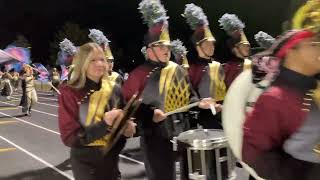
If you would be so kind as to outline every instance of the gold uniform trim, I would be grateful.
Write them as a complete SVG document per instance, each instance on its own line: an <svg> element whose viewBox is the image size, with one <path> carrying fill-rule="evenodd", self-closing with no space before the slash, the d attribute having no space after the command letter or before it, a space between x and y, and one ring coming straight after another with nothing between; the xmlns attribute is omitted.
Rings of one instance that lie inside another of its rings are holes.
<svg viewBox="0 0 320 180"><path fill-rule="evenodd" d="M252 61L248 59L244 59L243 70L243 71L246 70L250 70L252 67Z"/></svg>
<svg viewBox="0 0 320 180"><path fill-rule="evenodd" d="M204 38L200 40L196 43L196 45L200 45L202 42L207 41L211 41L215 42L216 40L212 34L212 33L208 26L205 26L204 29Z"/></svg>
<svg viewBox="0 0 320 180"><path fill-rule="evenodd" d="M108 77L110 81L115 82L116 80L119 76L120 75L116 72L112 71L111 75L109 76Z"/></svg>
<svg viewBox="0 0 320 180"><path fill-rule="evenodd" d="M171 83L170 86L169 91L165 95L164 106L164 110L165 112L169 112L175 110L184 106L188 105L190 100L190 94L191 96L189 85L185 78L178 79L178 78L173 82L175 83Z"/></svg>
<svg viewBox="0 0 320 180"><path fill-rule="evenodd" d="M317 89L314 90L313 97L315 101L318 106L319 110L320 108L320 81L318 81L318 84Z"/></svg>
<svg viewBox="0 0 320 180"><path fill-rule="evenodd" d="M320 22L320 14L319 9L320 11L320 1L318 0L308 0L306 4L300 7L296 12L292 21L292 28L295 29L306 29L311 30L315 32L319 32L320 28L319 24Z"/></svg>
<svg viewBox="0 0 320 180"><path fill-rule="evenodd" d="M247 38L244 32L242 31L241 30L240 40L239 44L245 44L250 45L250 43Z"/></svg>
<svg viewBox="0 0 320 180"><path fill-rule="evenodd" d="M226 93L226 86L224 82L224 77L225 76L221 77L220 76L219 70L221 65L219 62L213 61L213 62L209 64L209 68L210 72L209 71L210 81L210 92L214 92L214 97L211 97L215 99L215 101L220 101L224 100ZM213 89L214 88L216 89Z"/></svg>
<svg viewBox="0 0 320 180"><path fill-rule="evenodd" d="M189 65L188 60L186 56L187 55L183 55L182 60L182 67L187 68L189 68Z"/></svg>
<svg viewBox="0 0 320 180"><path fill-rule="evenodd" d="M178 66L176 63L169 61L167 66L161 70L159 85L159 94L162 95L163 93L167 93L169 86L173 78L175 71Z"/></svg>
<svg viewBox="0 0 320 180"><path fill-rule="evenodd" d="M169 112L175 110L188 104L189 104L190 96L190 88L189 84L186 80L185 75L181 74L182 77L178 77L178 74L176 74L176 70L179 65L173 62L169 61L168 65L164 68L161 71L159 85L159 93L160 95L164 94L164 110L165 112Z"/></svg>
<svg viewBox="0 0 320 180"><path fill-rule="evenodd" d="M111 96L115 83L105 78L102 81L101 89L100 90L95 92L90 96L88 114L87 114L85 126L88 126L94 123L96 123L102 120L105 112L106 107L108 106L108 102ZM105 137L88 144L87 146L103 146L107 145L107 141Z"/></svg>
<svg viewBox="0 0 320 180"><path fill-rule="evenodd" d="M170 40L171 42L168 30L166 26L163 26L162 31L160 35L159 40L164 42L166 43L164 44L169 43L170 46Z"/></svg>
<svg viewBox="0 0 320 180"><path fill-rule="evenodd" d="M313 97L319 109L320 109L320 81L318 81L318 84L317 89L315 89L313 93ZM320 155L320 143L316 145L313 150L314 150L314 152Z"/></svg>

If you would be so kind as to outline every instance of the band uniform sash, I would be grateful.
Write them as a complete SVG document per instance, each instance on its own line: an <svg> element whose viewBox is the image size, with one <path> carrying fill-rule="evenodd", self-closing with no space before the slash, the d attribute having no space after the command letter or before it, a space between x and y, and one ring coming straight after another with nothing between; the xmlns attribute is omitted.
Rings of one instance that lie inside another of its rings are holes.
<svg viewBox="0 0 320 180"><path fill-rule="evenodd" d="M226 86L224 82L224 76L222 77L220 77L220 73L219 71L221 64L215 61L213 61L213 62L209 64L209 68L210 82L210 92L214 92L214 97L211 97L215 99L215 101L223 101L226 94Z"/></svg>
<svg viewBox="0 0 320 180"><path fill-rule="evenodd" d="M86 119L85 125L88 126L92 124L96 123L102 120L103 120L104 114L110 98L114 88L115 82L109 80L104 78L102 81L101 89L100 90L95 92L90 96L89 101L88 113ZM105 137L94 141L94 142L87 145L88 146L103 146L107 145L107 138Z"/></svg>

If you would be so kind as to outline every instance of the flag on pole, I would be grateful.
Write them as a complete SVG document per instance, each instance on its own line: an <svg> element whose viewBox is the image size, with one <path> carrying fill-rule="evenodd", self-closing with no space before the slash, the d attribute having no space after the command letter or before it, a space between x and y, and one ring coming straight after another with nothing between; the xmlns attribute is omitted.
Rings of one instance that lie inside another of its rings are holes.
<svg viewBox="0 0 320 180"><path fill-rule="evenodd" d="M29 64L31 63L30 58L30 50L28 48L18 47L10 45L5 49L4 50L4 51L15 57L17 59L22 63L25 64Z"/></svg>
<svg viewBox="0 0 320 180"><path fill-rule="evenodd" d="M61 81L67 80L68 78L69 71L66 67L65 65L61 65L61 78L60 76Z"/></svg>
<svg viewBox="0 0 320 180"><path fill-rule="evenodd" d="M46 82L49 81L49 73L47 69L40 63L33 63L34 69L36 71L39 73L38 78L39 82L40 81Z"/></svg>

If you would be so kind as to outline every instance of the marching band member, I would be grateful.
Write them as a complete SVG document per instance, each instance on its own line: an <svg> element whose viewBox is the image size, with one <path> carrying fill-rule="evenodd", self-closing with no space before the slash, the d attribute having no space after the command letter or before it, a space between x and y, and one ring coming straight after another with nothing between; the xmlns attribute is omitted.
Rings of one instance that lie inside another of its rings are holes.
<svg viewBox="0 0 320 180"><path fill-rule="evenodd" d="M21 77L22 95L20 103L20 106L22 106L22 113L26 115L31 115L31 109L34 104L38 101L37 94L34 86L34 82L33 69L30 65L26 64L24 64L23 67L23 73Z"/></svg>
<svg viewBox="0 0 320 180"><path fill-rule="evenodd" d="M70 155L73 174L76 180L120 180L118 164L119 158L118 156L125 144L126 140L122 137L110 151L106 154L102 153L102 148L109 145L107 137L111 130L113 122L120 116L122 116L122 112L121 108L123 104L120 88L115 83L103 78L108 68L106 58L101 47L95 43L88 43L81 46L76 56L75 56L73 73L68 83L60 86L59 105L58 115L61 138L65 145L71 147L71 151ZM130 120L123 135L130 138L135 132L135 124Z"/></svg>
<svg viewBox="0 0 320 180"><path fill-rule="evenodd" d="M77 50L77 49L71 41L66 38L58 44L61 50L62 56L62 58L61 56L63 62L60 62L60 64L62 64L68 67L69 71L68 76L68 80L72 79L71 78L72 73L74 65L73 66L73 61L75 54L76 56Z"/></svg>
<svg viewBox="0 0 320 180"><path fill-rule="evenodd" d="M108 72L107 72L111 81L115 81L117 84L122 85L124 80L122 76L118 73L115 71L113 71L114 63L114 59L108 59L108 64L109 68Z"/></svg>
<svg viewBox="0 0 320 180"><path fill-rule="evenodd" d="M175 180L175 159L172 145L170 140L180 132L188 129L188 120L180 116L184 114L175 114L167 117L165 113L170 112L186 105L193 101L198 101L191 89L186 71L176 63L169 61L170 57L170 41L168 29L168 23L165 9L158 0L144 0L139 4L139 8L143 16L143 20L148 25L149 29L144 42L146 46L146 53L147 59L144 64L140 65L130 73L128 78L124 83L122 90L124 96L127 101L133 94L139 94L142 99L142 103L138 109L135 117L138 121L138 125L141 136L140 140L143 153L148 180ZM205 99L198 105L203 108L209 108L212 99Z"/></svg>
<svg viewBox="0 0 320 180"><path fill-rule="evenodd" d="M2 87L1 91L1 95L6 97L7 100L10 100L11 98L11 96L13 92L13 88L12 88L10 80L12 79L12 76L7 72L5 72L2 77L2 81L1 84L2 82L1 89Z"/></svg>
<svg viewBox="0 0 320 180"><path fill-rule="evenodd" d="M227 50L230 57L228 57L227 61L224 65L225 79L226 88L228 89L233 81L243 70L251 68L251 62L248 58L250 54L250 44L246 37L244 32L245 24L234 14L224 14L219 20L220 26L227 34L229 36L226 41L228 47Z"/></svg>
<svg viewBox="0 0 320 180"><path fill-rule="evenodd" d="M19 73L14 71L13 69L12 81L12 85L15 92L18 90L19 80Z"/></svg>
<svg viewBox="0 0 320 180"><path fill-rule="evenodd" d="M188 52L186 48L183 44L183 42L178 39L176 40L174 40L171 42L172 48L171 50L173 55L174 55L174 62L181 66L182 67L187 70L189 67L189 65L187 57L187 52Z"/></svg>
<svg viewBox="0 0 320 180"><path fill-rule="evenodd" d="M60 83L60 75L56 68L53 68L52 71L51 79L53 87L58 88L58 87ZM55 91L54 88L52 88L53 96Z"/></svg>
<svg viewBox="0 0 320 180"><path fill-rule="evenodd" d="M215 39L212 34L210 30L208 21L207 17L201 8L191 3L192 4L187 4L183 15L193 31L192 40L194 46L198 54L198 58L190 65L189 72L190 79L193 87L200 98L205 98L210 97L219 102L223 101L226 91L226 87L224 81L224 74L222 65L211 57L214 55L215 45ZM200 110L199 117L199 122L204 128L209 129L221 129L222 127L220 123L220 117L216 116L213 116L211 110Z"/></svg>
<svg viewBox="0 0 320 180"><path fill-rule="evenodd" d="M113 70L114 60L114 58L112 54L111 49L109 44L110 42L103 33L102 31L95 29L89 29L90 33L88 36L92 41L100 45L102 48L104 50L107 61L108 69L107 76L110 80L115 82L120 85L124 84L123 83L123 79L121 75Z"/></svg>
<svg viewBox="0 0 320 180"><path fill-rule="evenodd" d="M270 35L262 31L259 31L258 33L254 35L254 38L258 45L259 45L261 49L265 50L270 48L273 44L275 40L275 38L274 38Z"/></svg>
<svg viewBox="0 0 320 180"><path fill-rule="evenodd" d="M320 179L320 157L319 153L320 135L320 125L319 121L320 113L320 79L316 76L320 74L320 52L319 15L320 5L319 1L311 0L302 8L298 12L294 21L305 29L289 31L279 38L272 48L271 54L277 59L279 66L279 73L275 76L273 81L269 87L260 95L252 110L247 116L243 129L244 130L242 151L243 161L247 163L257 171L258 175L266 179L275 180L302 180Z"/></svg>

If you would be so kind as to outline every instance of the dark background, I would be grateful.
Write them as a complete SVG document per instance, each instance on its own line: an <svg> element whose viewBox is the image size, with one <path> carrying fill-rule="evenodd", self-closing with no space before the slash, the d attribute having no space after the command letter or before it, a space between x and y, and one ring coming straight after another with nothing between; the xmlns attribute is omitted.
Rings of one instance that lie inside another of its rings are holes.
<svg viewBox="0 0 320 180"><path fill-rule="evenodd" d="M147 29L146 25L142 24L141 16L137 8L140 0L56 0L52 1L46 0L0 0L0 13L1 17L0 26L0 48L2 49L15 40L18 35L22 35L28 40L30 44L33 62L39 62L54 65L59 42L63 35L58 35L65 23L71 23L76 24L87 33L89 28L96 28L102 30L111 41L111 45L116 62L116 69L120 68L128 72L134 67L144 61L144 59L140 52L142 44L143 36ZM222 42L223 36L223 31L219 29L217 20L225 13L236 13L246 24L245 32L254 47L255 45L253 38L254 34L261 30L265 31L273 36L279 35L282 31L288 27L286 21L291 18L293 12L306 0L196 0L161 0L168 12L170 27L171 40L178 38L185 42L189 50L192 50L190 41L190 37L192 33L181 14L182 14L186 4L192 2L202 7L207 15L209 20L210 26L218 42ZM76 37L67 37L78 46L77 42L89 41L87 39L75 40Z"/></svg>

